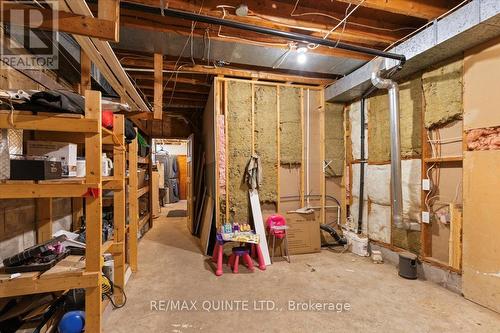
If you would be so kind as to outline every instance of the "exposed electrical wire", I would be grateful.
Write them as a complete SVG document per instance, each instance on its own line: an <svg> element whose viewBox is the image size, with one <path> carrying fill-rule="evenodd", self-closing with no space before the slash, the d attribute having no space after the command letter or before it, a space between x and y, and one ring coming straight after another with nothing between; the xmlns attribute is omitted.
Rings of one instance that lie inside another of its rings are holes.
<svg viewBox="0 0 500 333"><path fill-rule="evenodd" d="M297 0L293 9L291 13L290 12L290 16L294 17L307 16L312 16L314 15L327 17L340 22L342 19L331 15L319 12L317 12L295 13L299 4L300 0ZM374 26L359 23L355 22L349 22L350 25L358 26L376 30L386 31L390 32L394 32L404 30L411 30L415 29L415 27L411 27L389 28L385 28ZM365 0L361 1L364 2Z"/></svg>

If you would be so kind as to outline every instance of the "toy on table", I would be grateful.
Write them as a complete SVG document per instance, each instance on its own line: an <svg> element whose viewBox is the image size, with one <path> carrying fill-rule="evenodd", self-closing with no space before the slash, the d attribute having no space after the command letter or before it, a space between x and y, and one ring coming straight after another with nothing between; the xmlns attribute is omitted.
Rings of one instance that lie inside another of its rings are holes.
<svg viewBox="0 0 500 333"><path fill-rule="evenodd" d="M260 237L253 231L248 223L243 224L233 223L234 224L226 223L220 227L219 231L216 236L216 242L213 253L212 260L213 262L217 262L217 266L216 275L219 276L223 274L222 268L223 250L223 246L225 242L231 242L246 243L250 245L249 247L245 247L245 252L244 250L233 252L232 266L230 260L230 265L233 269L233 272L237 273L238 271L234 262L237 256L245 257L245 253L251 252L253 257L257 257L259 270L265 270L266 267L263 258L259 243L260 243ZM246 261L249 259L244 259L250 269L254 267L252 262L252 266ZM239 248L242 249L241 245Z"/></svg>

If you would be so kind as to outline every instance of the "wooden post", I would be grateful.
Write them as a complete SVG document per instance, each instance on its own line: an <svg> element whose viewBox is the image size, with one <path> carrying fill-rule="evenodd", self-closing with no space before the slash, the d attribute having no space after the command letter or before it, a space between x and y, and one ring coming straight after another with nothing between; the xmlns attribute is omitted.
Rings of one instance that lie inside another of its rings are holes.
<svg viewBox="0 0 500 333"><path fill-rule="evenodd" d="M422 108L421 122L422 144L421 180L427 177L426 173L427 173L428 164L426 162L426 158L430 156L430 144L427 140L427 129L425 126L425 117L426 103L424 91L422 88L422 99L423 103ZM421 256L425 258L432 256L432 236L431 238L432 227L431 223L424 223L422 220L421 227L421 233L420 237L421 241ZM421 211L427 211L427 208L425 202L427 192L422 190L421 193Z"/></svg>
<svg viewBox="0 0 500 333"><path fill-rule="evenodd" d="M91 61L82 48L80 51L80 63L81 71L80 90L80 94L84 95L87 91L91 89ZM84 199L77 197L75 198L71 198L72 202L72 226L73 230L78 230L81 226L81 219L83 215L83 211Z"/></svg>
<svg viewBox="0 0 500 333"><path fill-rule="evenodd" d="M120 0L98 0L98 18L101 19L110 21L115 23L114 30L114 42L119 42L120 24Z"/></svg>
<svg viewBox="0 0 500 333"><path fill-rule="evenodd" d="M226 203L225 209L226 221L224 222L229 223L229 172L228 161L229 163L228 154L229 149L228 128L228 124L229 120L228 113L229 113L228 106L228 84L226 80L224 80L224 90L223 94L224 102L225 127L225 161L226 165L225 169L226 177L225 184L226 182L226 193L225 197Z"/></svg>
<svg viewBox="0 0 500 333"><path fill-rule="evenodd" d="M36 218L37 240L37 244L50 240L52 237L52 217L53 211L52 202L52 198L40 198L36 200Z"/></svg>
<svg viewBox="0 0 500 333"><path fill-rule="evenodd" d="M251 86L251 135L251 150L253 156L255 153L255 85L252 81Z"/></svg>
<svg viewBox="0 0 500 333"><path fill-rule="evenodd" d="M80 94L84 95L86 91L91 89L91 61L90 59L84 51L82 48L80 51L80 63L81 71L80 90Z"/></svg>
<svg viewBox="0 0 500 333"><path fill-rule="evenodd" d="M153 211L154 207L152 197L152 191L154 191L153 187L152 176L153 171L152 158L153 149L152 151L153 143L151 136L148 140L148 144L150 145L151 149L149 159L148 168L147 170L149 177L148 183L149 189L148 197L149 201L149 220L148 225L149 223L149 228L152 229L153 227Z"/></svg>
<svg viewBox="0 0 500 333"><path fill-rule="evenodd" d="M113 145L113 162L114 166L113 171L115 179L120 182L120 189L113 192L114 199L113 202L114 240L114 245L117 250L114 254L114 284L123 289L125 286L125 225L126 217L125 174L126 163L124 134L125 130L124 115L114 115L114 126L113 130L118 141ZM122 293L115 293L115 300L119 303L123 303L123 297Z"/></svg>
<svg viewBox="0 0 500 333"><path fill-rule="evenodd" d="M324 89L320 89L320 104L321 102L319 113L320 111L319 117L320 127L319 131L320 137L320 168L321 166L320 175L320 184L321 204L320 202L321 210L321 214L320 218L321 224L324 224L326 219L326 212L325 208L326 198L326 184L324 168L325 160L325 108Z"/></svg>
<svg viewBox="0 0 500 333"><path fill-rule="evenodd" d="M304 198L305 191L304 187L305 179L304 180L305 174L305 146L304 148L305 143L304 132L305 134L304 125L304 89L300 87L300 92L301 114L301 146L302 154L300 170L300 206L304 208L305 200L304 202L305 196Z"/></svg>
<svg viewBox="0 0 500 333"><path fill-rule="evenodd" d="M101 133L92 133L85 136L86 178L86 183L98 184L97 193L86 198L86 272L101 272L102 221L102 137ZM91 332L100 332L101 324L102 291L101 284L101 277L99 273L97 285L86 289L85 305L86 319L86 331ZM85 118L97 120L98 124L98 128L101 128L101 93L97 91L88 90L85 94Z"/></svg>
<svg viewBox="0 0 500 333"><path fill-rule="evenodd" d="M277 154L277 195L276 210L279 215L280 213L280 187L281 173L280 150L280 85L276 85L277 92L277 96L276 94L277 102L276 100L277 106L276 110L277 116L276 136Z"/></svg>
<svg viewBox="0 0 500 333"><path fill-rule="evenodd" d="M162 112L163 106L163 54L155 53L154 56L154 115L154 119L161 120L163 111Z"/></svg>
<svg viewBox="0 0 500 333"><path fill-rule="evenodd" d="M129 223L129 245L130 243L129 251L130 265L132 272L137 272L138 268L138 261L137 257L138 243L137 235L138 231L138 218L139 218L137 190L138 190L137 168L138 146L137 138L129 144L129 212L130 216Z"/></svg>
<svg viewBox="0 0 500 333"><path fill-rule="evenodd" d="M216 76L214 79L215 97L214 95L215 104L215 108L213 116L214 125L213 126L215 146L215 188L214 192L215 202L215 221L217 229L220 225L220 185L220 173L219 156L220 142L218 124L219 120L219 116L221 112L221 100L220 96L221 92L221 82ZM203 205L200 205L200 211L199 215L201 215L203 210ZM203 203L204 197L200 198Z"/></svg>

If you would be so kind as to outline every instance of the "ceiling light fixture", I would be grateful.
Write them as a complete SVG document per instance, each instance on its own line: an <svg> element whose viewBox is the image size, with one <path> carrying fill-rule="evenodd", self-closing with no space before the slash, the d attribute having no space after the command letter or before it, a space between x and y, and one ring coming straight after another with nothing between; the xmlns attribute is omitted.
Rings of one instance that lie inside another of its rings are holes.
<svg viewBox="0 0 500 333"><path fill-rule="evenodd" d="M306 62L307 58L305 53L301 53L299 54L298 54L297 58L297 62L300 64L304 64Z"/></svg>
<svg viewBox="0 0 500 333"><path fill-rule="evenodd" d="M306 54L308 51L308 49L306 45L299 45L297 48L297 53L298 53L297 57L297 61L299 64L303 64L306 62L307 58Z"/></svg>
<svg viewBox="0 0 500 333"><path fill-rule="evenodd" d="M240 4L235 10L235 12L237 16L244 17L248 15L248 10L249 12L248 6L245 4Z"/></svg>

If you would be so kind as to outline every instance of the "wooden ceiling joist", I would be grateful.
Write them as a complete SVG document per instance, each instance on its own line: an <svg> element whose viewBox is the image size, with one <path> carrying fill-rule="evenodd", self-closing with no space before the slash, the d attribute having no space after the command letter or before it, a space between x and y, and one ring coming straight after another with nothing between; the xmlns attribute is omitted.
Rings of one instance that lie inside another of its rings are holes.
<svg viewBox="0 0 500 333"><path fill-rule="evenodd" d="M293 75L277 74L261 71L256 71L237 69L226 67L217 67L198 65L193 66L186 66L181 69L190 72L196 72L214 75L222 75L234 77L245 78L268 81L287 82L310 85L325 85L333 82L333 79L313 78ZM145 68L152 68L153 66L152 61L148 59L130 58L123 58L121 61L123 65L127 66ZM171 63L164 64L164 69L171 70L177 70Z"/></svg>
<svg viewBox="0 0 500 333"><path fill-rule="evenodd" d="M211 87L211 83L202 80L194 79L187 78L173 75L172 79L169 81L173 82L182 83L192 85L200 86ZM149 81L153 81L154 77L150 75L146 74L136 74L131 71L128 71L134 80ZM170 78L171 74L167 73L164 73L163 78L165 82Z"/></svg>
<svg viewBox="0 0 500 333"><path fill-rule="evenodd" d="M450 7L450 0L365 0L360 5L370 8L413 17L416 17L428 20L434 19L446 12ZM348 3L357 4L361 2L360 0L336 0L341 2Z"/></svg>
<svg viewBox="0 0 500 333"><path fill-rule="evenodd" d="M234 9L225 9L225 18L231 20L253 24L276 29L286 29L305 30L323 35L329 32L338 22L329 17L322 15L297 17L289 15L294 11L293 1L246 1L251 13L243 18L234 14ZM347 42L368 42L379 43L384 40L389 43L400 38L402 32L397 30L400 26L373 17L369 18L365 17L361 18L353 16L349 21L360 25L346 25L342 32L336 31L330 33L329 38L336 40L340 37ZM199 13L205 15L223 17L223 10L217 7L221 4L219 0L209 0L203 1L203 7L200 11L201 1L195 1L169 0L169 8ZM128 2L155 7L160 7L160 1L154 0L124 0ZM324 14L342 19L345 15L345 11L334 11L329 7L325 7ZM313 8L300 4L300 12L319 12L318 8ZM230 0L223 3L224 5L236 7L242 2L238 0ZM127 10L122 10L122 15L128 15ZM371 29L366 27L383 28L378 30Z"/></svg>

